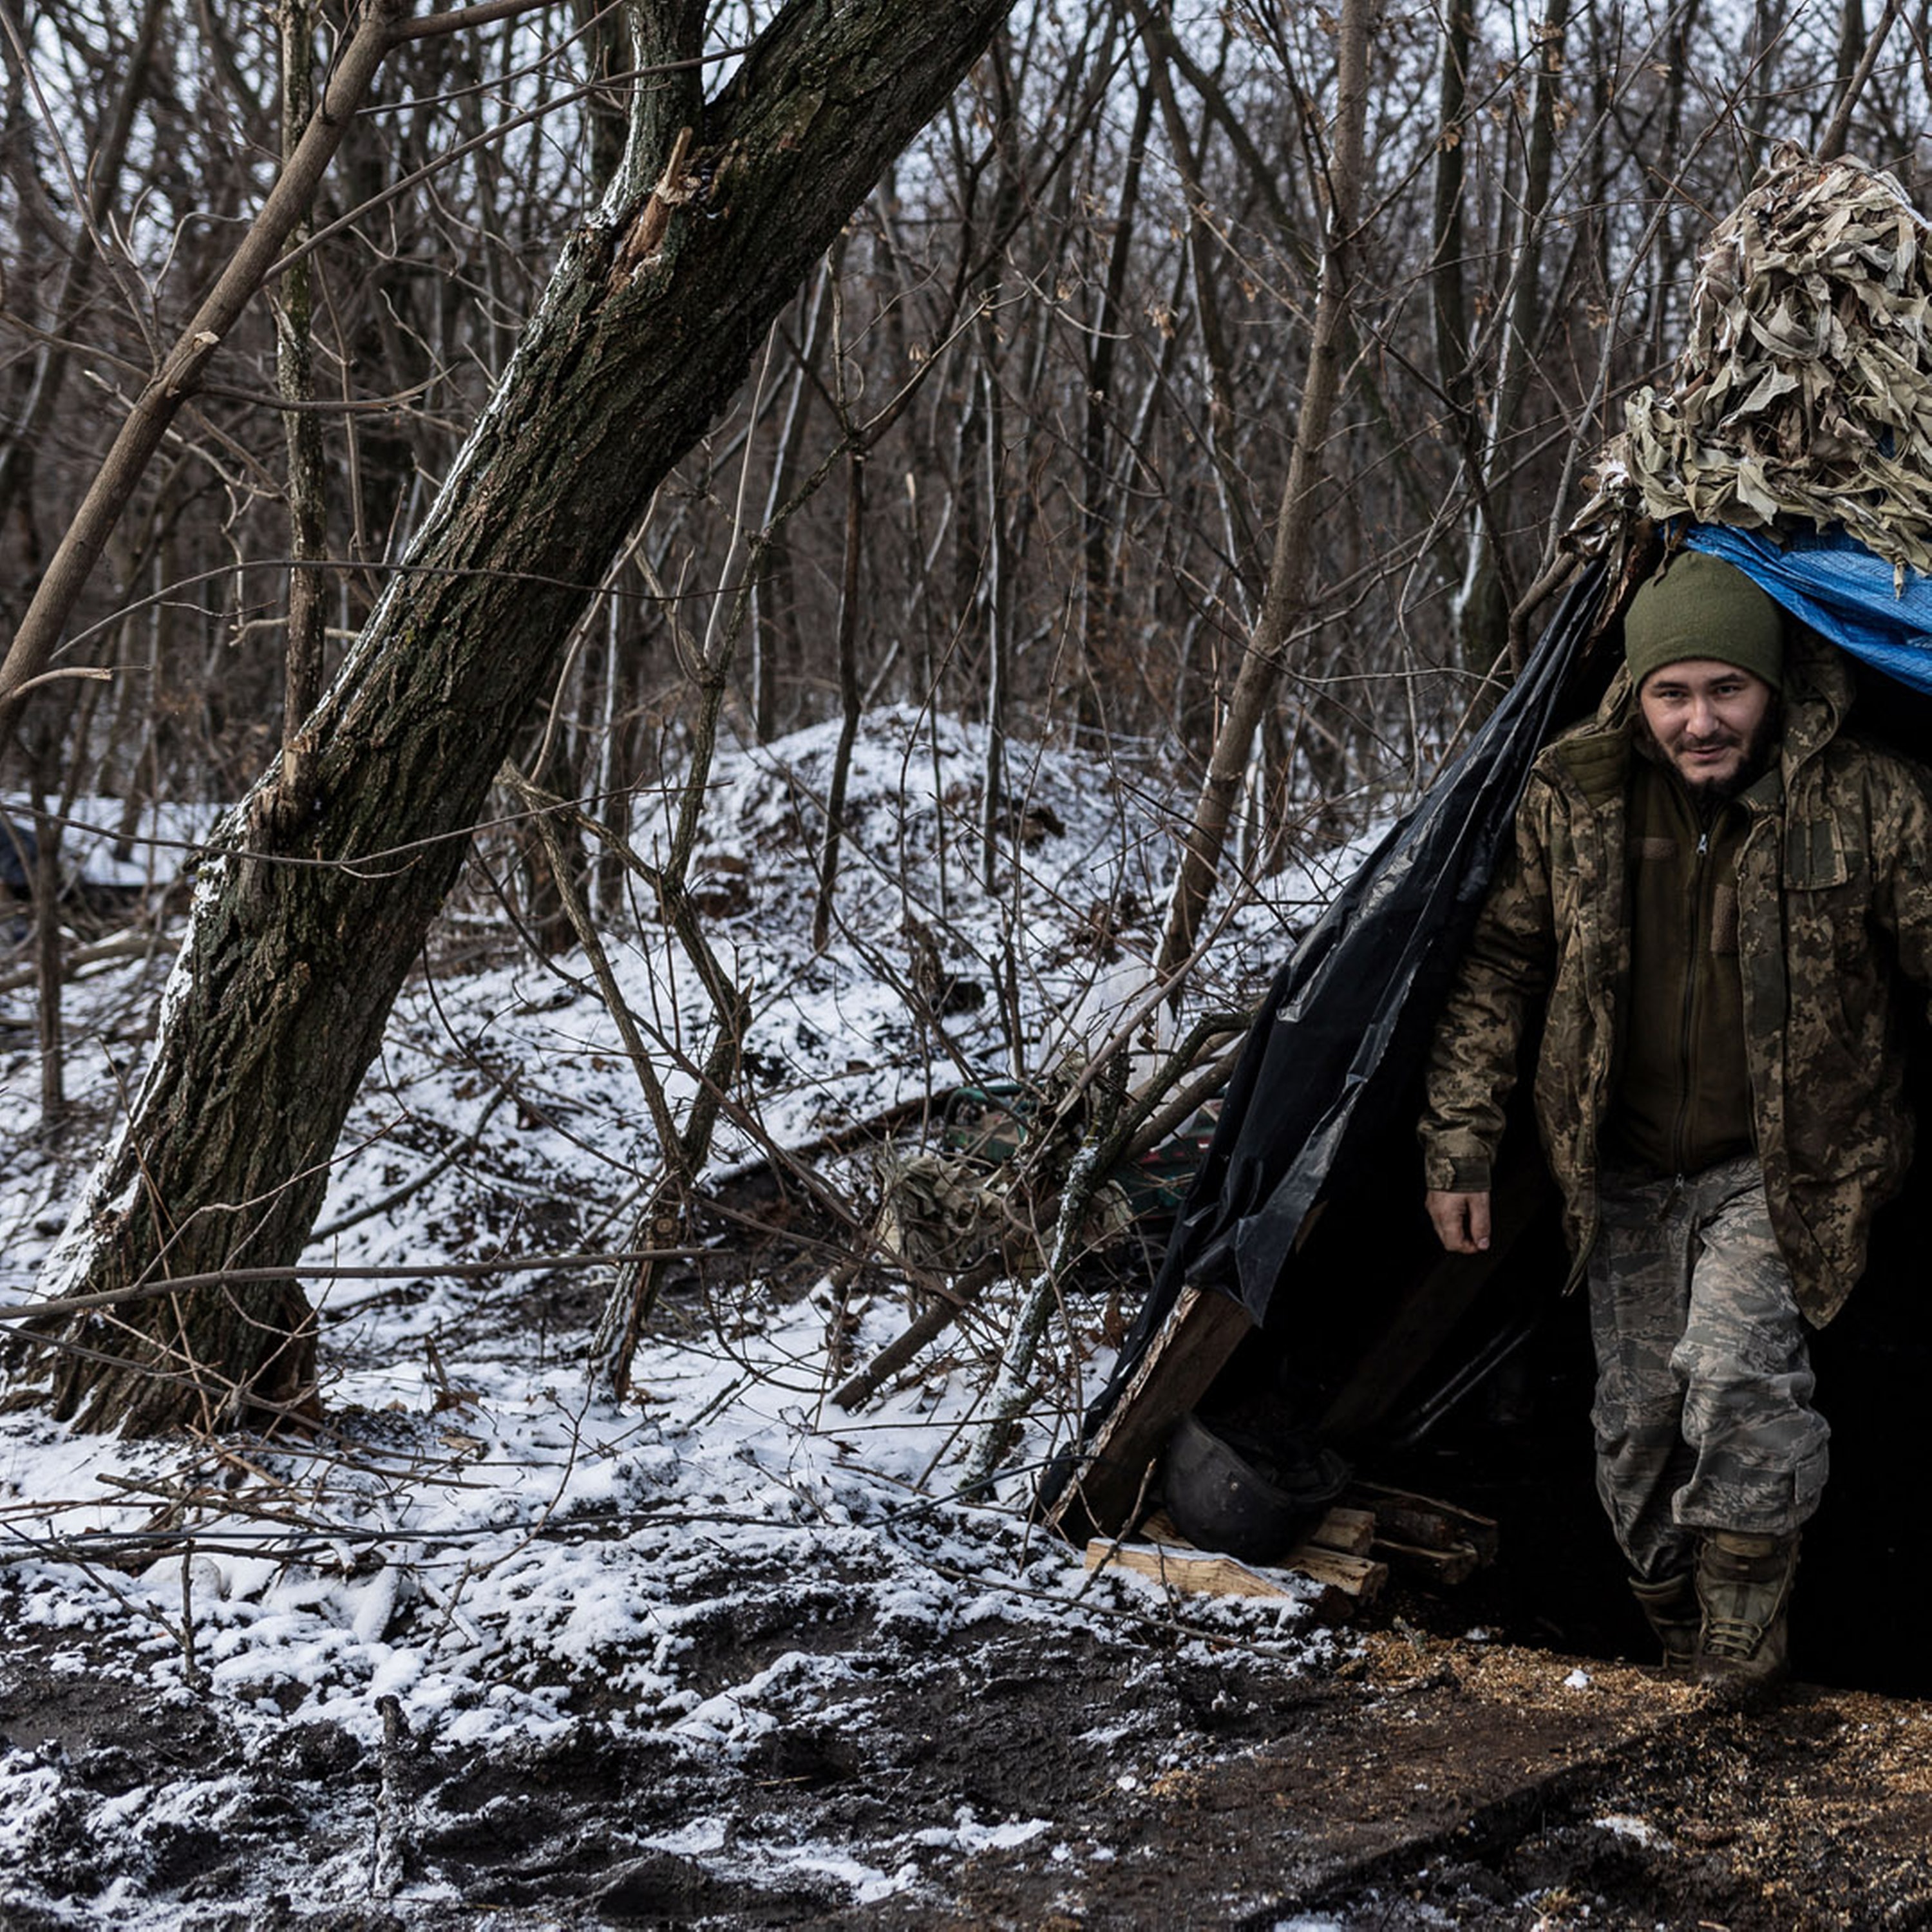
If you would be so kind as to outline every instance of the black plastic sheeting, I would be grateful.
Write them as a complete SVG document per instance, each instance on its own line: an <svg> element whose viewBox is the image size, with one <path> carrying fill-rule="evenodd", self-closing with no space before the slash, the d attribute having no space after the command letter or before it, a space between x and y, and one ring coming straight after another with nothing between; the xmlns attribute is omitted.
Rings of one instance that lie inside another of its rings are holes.
<svg viewBox="0 0 1932 1932"><path fill-rule="evenodd" d="M1413 1109L1415 1071L1500 855L1511 836L1515 810L1534 754L1574 710L1586 647L1598 625L1610 568L1599 562L1574 580L1520 675L1467 747L1364 862L1278 974L1230 1083L1218 1126L1176 1225L1162 1270L1084 1425L1087 1436L1107 1417L1186 1283L1210 1288L1238 1298L1258 1325L1293 1278L1295 1238L1332 1175L1346 1173L1352 1154L1387 1135L1397 1109ZM1421 1209L1404 1188L1390 1214ZM1071 1472L1064 1456L1046 1486L1056 1490Z"/></svg>

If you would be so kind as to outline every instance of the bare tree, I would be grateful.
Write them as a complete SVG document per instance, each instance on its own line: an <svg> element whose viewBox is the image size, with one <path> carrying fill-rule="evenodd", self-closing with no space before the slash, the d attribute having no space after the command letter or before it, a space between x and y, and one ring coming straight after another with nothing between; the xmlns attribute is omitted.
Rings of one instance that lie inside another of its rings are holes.
<svg viewBox="0 0 1932 1932"><path fill-rule="evenodd" d="M993 39L1002 7L639 0L625 8L486 0L465 11L302 0L256 9L14 0L0 118L0 614L39 598L8 672L50 820L86 794L111 796L125 838L154 797L229 804L273 762L202 867L202 898L152 1069L52 1282L116 1292L294 1255L391 994L454 875L509 908L464 944L592 947L626 918L677 922L701 957L703 914L674 865L646 886L623 841L646 787L692 784L711 743L838 720L849 748L883 702L926 708L983 732L979 774L944 804L940 904L904 909L908 1004L944 983L967 941L946 928L949 897L1013 890L1027 862L1016 744L1068 737L1116 761L1151 853L1142 890L1091 908L1094 930L1190 1010L1237 1004L1213 922L1308 848L1399 806L1450 746L1550 562L1580 469L1680 332L1691 250L1772 138L1843 141L1922 188L1927 72L1902 9L1754 7L1742 22L1694 0L1569 0L1557 14L1504 0L1387 22L1358 48L1358 16L1263 0L1031 8ZM90 1420L226 1417L301 1399L307 1375L299 1296L216 1284L68 1325L58 1400ZM1077 1044L1027 1030L1016 989L1036 967L1018 913L974 974L994 997L969 1052L925 1007L937 1079L998 1070L1045 1078ZM745 1100L729 986L696 1046L640 1029L633 1054L673 1058L712 1111ZM833 761L796 808L823 864L828 944L858 892ZM638 1193L676 1224L701 1178L693 1114L657 1121ZM61 976L84 951L49 925L38 950L50 1111L60 1106ZM304 121L278 34L312 21L327 112ZM472 842L480 800L505 764L530 788ZM1176 885L1162 800L1195 802ZM742 602L745 650L717 649ZM707 101L704 62L737 64Z"/></svg>
<svg viewBox="0 0 1932 1932"><path fill-rule="evenodd" d="M766 327L883 168L956 86L1005 10L1006 0L941 8L892 0L828 14L813 0L784 6L722 92L664 144L654 114L638 116L618 182L598 218L572 238L512 365L349 660L307 725L314 782L293 791L278 765L236 812L211 856L154 1060L118 1141L101 1163L54 1280L64 1294L109 1292L148 1280L293 1261L312 1226L343 1115L378 1045L390 1002L441 902L504 751L552 672L560 645L658 481L730 395ZM56 1412L139 1430L276 1412L309 1400L311 1347L298 1295L238 1282L78 1318L59 1339Z"/></svg>
<svg viewBox="0 0 1932 1932"><path fill-rule="evenodd" d="M1163 980L1178 976L1195 948L1219 867L1228 824L1264 713L1281 674L1284 656L1306 601L1316 505L1328 467L1326 446L1340 384L1340 361L1350 303L1364 170L1368 15L1364 0L1347 0L1340 20L1336 87L1336 110L1328 185L1328 230L1307 374L1300 400L1294 452L1276 528L1274 553L1255 634L1234 682L1184 851L1155 966Z"/></svg>

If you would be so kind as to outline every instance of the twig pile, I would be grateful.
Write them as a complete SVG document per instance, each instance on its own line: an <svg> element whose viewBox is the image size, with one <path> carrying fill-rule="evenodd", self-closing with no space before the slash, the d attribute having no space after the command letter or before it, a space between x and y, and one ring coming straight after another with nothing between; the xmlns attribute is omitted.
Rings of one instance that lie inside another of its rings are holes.
<svg viewBox="0 0 1932 1932"><path fill-rule="evenodd" d="M1592 496L1570 532L1578 548L1595 551L1615 542L1635 516L1678 517L1749 529L1838 525L1895 567L1932 570L1932 271L1927 261L1928 227L1893 178L1850 158L1816 164L1789 143L1780 147L1738 208L1714 230L1699 263L1689 335L1664 394L1645 386L1627 401L1625 433L1611 440L1588 482Z"/></svg>

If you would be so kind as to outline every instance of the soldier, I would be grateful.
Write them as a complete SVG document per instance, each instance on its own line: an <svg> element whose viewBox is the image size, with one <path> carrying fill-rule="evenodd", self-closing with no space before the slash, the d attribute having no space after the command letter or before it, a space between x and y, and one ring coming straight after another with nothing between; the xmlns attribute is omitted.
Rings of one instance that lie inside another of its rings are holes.
<svg viewBox="0 0 1932 1932"><path fill-rule="evenodd" d="M1901 1185L1911 1153L1900 1047L1904 984L1932 988L1932 797L1925 773L1845 727L1851 684L1845 660L1726 562L1686 550L1639 589L1624 620L1625 662L1593 720L1561 736L1538 756L1516 816L1515 842L1491 890L1434 1038L1421 1130L1429 1216L1447 1250L1472 1254L1490 1244L1491 1177L1520 1049L1543 1014L1532 1097L1543 1144L1563 1196L1574 1285L1587 1277L1598 1377L1593 1409L1598 1487L1668 1670L1754 1687L1786 1670L1786 1613L1802 1530L1826 1480L1828 1426L1815 1406L1808 1337L1833 1316L1862 1272L1872 1214Z"/></svg>

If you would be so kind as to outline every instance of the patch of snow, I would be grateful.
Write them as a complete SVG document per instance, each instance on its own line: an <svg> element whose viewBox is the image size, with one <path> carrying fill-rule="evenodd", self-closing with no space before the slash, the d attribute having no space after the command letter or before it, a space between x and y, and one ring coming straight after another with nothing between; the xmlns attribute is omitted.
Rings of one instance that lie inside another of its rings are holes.
<svg viewBox="0 0 1932 1932"><path fill-rule="evenodd" d="M442 1267L621 1248L658 1156L634 1074L580 956L425 971L406 986L341 1141L308 1264L349 1272L316 1282L327 1430L308 1447L84 1437L29 1408L0 1414L0 1520L19 1627L63 1644L45 1663L214 1711L249 1749L323 1724L378 1752L397 1725L423 1747L540 1750L596 1720L669 1754L752 1754L777 1731L828 1708L854 1721L868 1694L842 1631L892 1659L940 1652L950 1634L992 1622L1078 1630L1148 1616L1149 1586L1111 1571L1097 1579L1012 1507L1111 1365L1094 1327L1056 1339L1063 1384L1026 1421L1000 1498L970 1507L955 1495L986 1382L970 1358L901 1377L850 1416L830 1402L837 1382L904 1329L904 1307L884 1294L680 1294L645 1340L622 1406L587 1379L581 1306L538 1271L454 1275ZM715 1155L714 1175L837 1132L956 1081L1102 1044L1142 1005L1173 843L1146 794L1058 753L1015 748L1011 784L1034 842L1005 853L988 884L957 799L981 783L986 746L975 728L898 710L868 720L848 794L846 859L831 944L814 949L799 860L822 818L835 728L722 760L696 871L716 891L706 928L727 969L755 986L743 1092ZM0 1296L68 1279L85 1238L85 1178L38 1135L31 1039L0 1032L0 1120L17 1154L0 1175ZM864 1905L912 1887L932 1861L1029 1845L1054 1828L1038 1817L981 1822L969 1806L880 1864L813 1843L746 1842L713 1815L650 1844L707 1868L803 1874ZM243 1788L219 1780L91 1791L52 1753L13 1748L0 1756L0 1858L72 1828L140 1841L243 1802ZM71 988L68 1084L78 1116L110 1134L155 1000L178 981L160 962L127 963ZM688 1102L712 1023L706 992L665 932L648 924L608 935L623 997L665 1049L661 1072L674 1107ZM1243 1645L1288 1660L1333 1654L1300 1600L1191 1600L1172 1659L1211 1672ZM1255 983L1334 883L1314 868L1237 920L1221 962L1228 982ZM940 1040L902 992L923 932L962 1000ZM693 1670L720 1620L771 1634L724 1683ZM138 1878L122 1873L74 1912L75 1924L135 1924ZM365 1898L370 1868L346 1855L301 1876L308 1897ZM1016 993L1024 1037L1005 1037L1002 984ZM639 848L663 836L640 800ZM996 1290L977 1318L1011 1318Z"/></svg>
<svg viewBox="0 0 1932 1932"><path fill-rule="evenodd" d="M952 1846L969 1853L992 1849L1012 1849L1032 1841L1053 1828L1049 1820L1011 1820L992 1826L980 1823L970 1806L962 1806L958 1812L954 1827L950 1830L928 1828L913 1834L914 1842L930 1846Z"/></svg>
<svg viewBox="0 0 1932 1932"><path fill-rule="evenodd" d="M1630 1814L1616 1814L1600 1816L1591 1821L1596 1827L1646 1848L1666 1850L1672 1849L1670 1840L1646 1820Z"/></svg>

